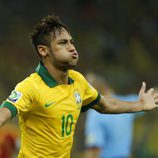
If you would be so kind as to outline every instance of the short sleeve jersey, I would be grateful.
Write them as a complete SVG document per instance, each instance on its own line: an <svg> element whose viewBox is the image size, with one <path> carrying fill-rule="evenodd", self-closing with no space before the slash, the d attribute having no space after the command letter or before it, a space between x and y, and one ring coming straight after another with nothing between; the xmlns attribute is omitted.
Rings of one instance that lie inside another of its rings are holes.
<svg viewBox="0 0 158 158"><path fill-rule="evenodd" d="M24 80L17 85L5 102L2 103L1 107L5 107L10 109L13 117L18 114L20 127L21 131L21 148L19 154L19 158L40 158L44 157L51 158L69 158L73 141L73 137L76 123L78 119L81 109L84 111L98 102L100 98L100 96L96 90L91 86L88 83L82 75L78 72L73 70L69 70L68 84L62 85L58 85L57 83L44 66L40 63L36 69L36 72L32 74Z"/></svg>

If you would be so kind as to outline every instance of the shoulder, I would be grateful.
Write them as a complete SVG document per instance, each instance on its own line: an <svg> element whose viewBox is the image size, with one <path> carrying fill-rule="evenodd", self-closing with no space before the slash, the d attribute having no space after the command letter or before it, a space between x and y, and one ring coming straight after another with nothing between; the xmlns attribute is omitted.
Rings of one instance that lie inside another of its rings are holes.
<svg viewBox="0 0 158 158"><path fill-rule="evenodd" d="M36 73L32 73L31 75L27 77L22 81L17 84L16 89L19 89L24 91L27 90L32 90L37 87L35 86L40 80L40 78L38 74Z"/></svg>
<svg viewBox="0 0 158 158"><path fill-rule="evenodd" d="M37 86L37 84L40 80L40 76L39 78L38 74L34 73L32 74L24 79L24 80L18 83L13 91L12 91L10 96L12 97L17 96L20 98L24 98L25 96L25 100L27 97L27 99L29 98L30 100L34 100L34 99L39 97L39 90L37 89L41 89Z"/></svg>

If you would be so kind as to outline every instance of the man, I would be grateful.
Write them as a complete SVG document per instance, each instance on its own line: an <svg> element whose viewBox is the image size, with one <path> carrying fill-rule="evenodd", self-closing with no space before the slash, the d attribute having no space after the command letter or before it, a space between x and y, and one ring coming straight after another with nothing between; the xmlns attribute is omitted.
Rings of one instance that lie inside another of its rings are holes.
<svg viewBox="0 0 158 158"><path fill-rule="evenodd" d="M113 114L103 115L93 110L89 110L87 114L85 128L85 141L86 147L85 158L129 158L131 155L132 142L133 130L133 126L135 118L143 115L143 112L134 113L128 114L121 114L117 115ZM93 73L87 73L86 78L90 83L92 85L103 95L107 96L113 95L113 96L125 101L136 101L138 96L133 94L120 96L121 95L115 95L111 88L109 86L103 78L97 74Z"/></svg>
<svg viewBox="0 0 158 158"><path fill-rule="evenodd" d="M96 90L90 86L83 76L78 72L71 70L76 66L78 59L78 54L73 43L73 40L67 27L55 16L47 16L40 21L35 27L32 33L32 43L40 57L40 62L35 73L32 74L23 81L17 85L5 102L2 103L0 111L0 126L1 126L14 116L18 115L21 132L21 148L19 154L19 158L36 158L40 157L45 158L69 158L73 140L73 136L76 123L81 110L84 111L91 107L101 113L120 113L141 111L146 110L150 110L157 107L158 94L153 94L153 88L146 92L145 91L145 84L144 82L139 94L139 100L135 102L125 102L109 97L100 96Z"/></svg>

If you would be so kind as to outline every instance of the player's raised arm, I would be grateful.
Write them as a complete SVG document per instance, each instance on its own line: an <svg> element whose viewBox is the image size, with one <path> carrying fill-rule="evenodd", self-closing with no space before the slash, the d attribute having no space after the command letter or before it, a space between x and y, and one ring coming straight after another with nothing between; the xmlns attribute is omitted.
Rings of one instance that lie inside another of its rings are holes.
<svg viewBox="0 0 158 158"><path fill-rule="evenodd" d="M7 108L3 108L5 107L1 108L0 109L0 127L4 124L9 120L10 120L12 115L10 110Z"/></svg>
<svg viewBox="0 0 158 158"><path fill-rule="evenodd" d="M152 88L145 92L146 88L146 85L144 81L142 84L142 86L139 92L139 97L138 101L132 102L122 101L112 97L108 96L101 96L101 98L98 104L94 106L93 105L93 110L94 109L101 113L129 113L141 111L148 111L158 107L158 93L154 92L154 89Z"/></svg>

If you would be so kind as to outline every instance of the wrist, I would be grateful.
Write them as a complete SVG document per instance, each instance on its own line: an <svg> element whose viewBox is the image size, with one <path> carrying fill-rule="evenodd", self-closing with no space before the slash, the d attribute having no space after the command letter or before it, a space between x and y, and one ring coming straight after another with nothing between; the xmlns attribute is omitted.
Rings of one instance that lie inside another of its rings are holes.
<svg viewBox="0 0 158 158"><path fill-rule="evenodd" d="M148 110L145 105L143 101L142 100L138 100L138 104L140 109L140 111L148 111Z"/></svg>

